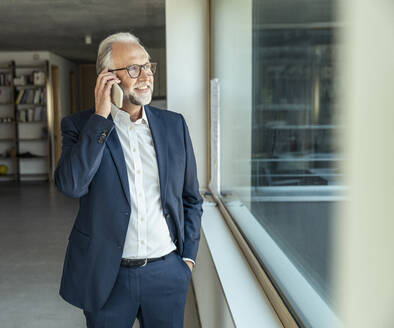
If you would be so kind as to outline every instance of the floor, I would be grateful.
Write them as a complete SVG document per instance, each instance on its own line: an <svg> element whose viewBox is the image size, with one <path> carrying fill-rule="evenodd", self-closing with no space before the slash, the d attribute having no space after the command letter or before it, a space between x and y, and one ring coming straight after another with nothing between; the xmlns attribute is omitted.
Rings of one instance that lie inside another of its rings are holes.
<svg viewBox="0 0 394 328"><path fill-rule="evenodd" d="M58 293L68 235L71 229L78 207L78 200L68 198L57 191L53 186L46 182L24 182L20 184L5 182L0 184L0 324L1 328L75 328L86 327L84 317L81 310L70 305L61 298ZM190 284L186 307L184 328L200 328L194 297L193 284ZM137 320L133 328L139 327Z"/></svg>

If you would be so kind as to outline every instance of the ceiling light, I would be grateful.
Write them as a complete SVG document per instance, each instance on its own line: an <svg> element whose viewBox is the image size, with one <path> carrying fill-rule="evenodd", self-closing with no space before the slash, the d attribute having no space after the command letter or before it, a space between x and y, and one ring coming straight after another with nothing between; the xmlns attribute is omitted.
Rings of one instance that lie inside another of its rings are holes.
<svg viewBox="0 0 394 328"><path fill-rule="evenodd" d="M85 35L85 44L91 45L90 44L92 43L92 39L90 34L86 34L88 35Z"/></svg>

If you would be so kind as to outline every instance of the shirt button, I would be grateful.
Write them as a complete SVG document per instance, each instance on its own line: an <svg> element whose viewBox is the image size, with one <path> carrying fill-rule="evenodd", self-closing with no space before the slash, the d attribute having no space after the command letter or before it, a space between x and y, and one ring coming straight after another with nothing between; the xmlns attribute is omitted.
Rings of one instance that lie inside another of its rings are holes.
<svg viewBox="0 0 394 328"><path fill-rule="evenodd" d="M133 152L137 151L136 150L136 148L133 148Z"/></svg>
<svg viewBox="0 0 394 328"><path fill-rule="evenodd" d="M138 194L138 195L140 198L142 194L141 193L140 191Z"/></svg>
<svg viewBox="0 0 394 328"><path fill-rule="evenodd" d="M133 126L130 126L130 130L133 130Z"/></svg>
<svg viewBox="0 0 394 328"><path fill-rule="evenodd" d="M141 244L144 244L144 242L145 241L141 240Z"/></svg>
<svg viewBox="0 0 394 328"><path fill-rule="evenodd" d="M140 172L140 170L137 170L137 174L141 173Z"/></svg>
<svg viewBox="0 0 394 328"><path fill-rule="evenodd" d="M144 218L139 219L142 221L144 221Z"/></svg>

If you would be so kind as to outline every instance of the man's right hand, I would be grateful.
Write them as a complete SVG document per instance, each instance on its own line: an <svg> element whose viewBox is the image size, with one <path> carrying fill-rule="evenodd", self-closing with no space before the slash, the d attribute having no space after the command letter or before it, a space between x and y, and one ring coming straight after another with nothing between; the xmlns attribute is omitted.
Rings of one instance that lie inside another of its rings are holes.
<svg viewBox="0 0 394 328"><path fill-rule="evenodd" d="M95 92L95 110L96 114L100 115L106 118L109 116L111 109L111 89L113 84L121 82L114 73L108 72L108 68L105 68L98 76L96 81Z"/></svg>

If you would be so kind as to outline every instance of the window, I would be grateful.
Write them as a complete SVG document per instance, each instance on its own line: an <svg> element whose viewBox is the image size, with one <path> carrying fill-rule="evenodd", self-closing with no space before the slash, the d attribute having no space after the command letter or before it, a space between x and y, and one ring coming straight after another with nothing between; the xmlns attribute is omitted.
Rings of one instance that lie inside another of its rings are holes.
<svg viewBox="0 0 394 328"><path fill-rule="evenodd" d="M334 327L341 323L334 311L335 306L332 293L331 264L332 229L335 222L335 206L346 197L346 188L341 183L341 166L343 155L340 149L340 137L343 125L338 118L339 79L336 70L338 44L337 37L340 25L336 20L334 2L329 0L277 1L269 0L237 1L213 0L211 4L212 18L212 67L211 78L217 78L220 89L219 121L220 127L220 197L257 256L261 261L296 321L307 327Z"/></svg>

